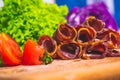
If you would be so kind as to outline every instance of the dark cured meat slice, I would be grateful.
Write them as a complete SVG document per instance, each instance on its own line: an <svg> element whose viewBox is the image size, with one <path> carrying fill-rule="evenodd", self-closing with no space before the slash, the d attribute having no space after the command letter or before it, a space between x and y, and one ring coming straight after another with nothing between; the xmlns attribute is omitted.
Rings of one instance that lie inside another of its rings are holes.
<svg viewBox="0 0 120 80"><path fill-rule="evenodd" d="M74 27L73 29L70 25L64 24L60 24L57 29L53 35L53 39L56 40L57 44L60 44L62 42L67 42L72 41L76 39L77 33Z"/></svg>
<svg viewBox="0 0 120 80"><path fill-rule="evenodd" d="M98 32L102 30L104 28L105 24L102 20L97 19L93 16L91 16L87 18L86 19L84 23L84 25L88 25L88 26L92 27Z"/></svg>
<svg viewBox="0 0 120 80"><path fill-rule="evenodd" d="M57 44L55 40L54 40L50 37L48 35L45 35L41 36L38 40L38 44L42 46L50 56L54 56L56 52L57 48Z"/></svg>
<svg viewBox="0 0 120 80"><path fill-rule="evenodd" d="M79 27L78 33L77 36L77 42L81 45L85 46L92 42L96 37L96 32L92 27L86 26L82 26L84 27Z"/></svg>
<svg viewBox="0 0 120 80"><path fill-rule="evenodd" d="M107 54L106 56L109 57L120 57L120 49L108 49Z"/></svg>
<svg viewBox="0 0 120 80"><path fill-rule="evenodd" d="M71 59L80 58L82 54L81 55L82 49L82 47L76 43L74 42L70 42L66 43L63 43L58 46L57 52L58 56L62 59Z"/></svg>
<svg viewBox="0 0 120 80"><path fill-rule="evenodd" d="M113 48L117 49L115 48L120 48L120 34L117 32L110 29L104 29L103 31L98 34L97 35L97 39L100 39L106 41L104 42L106 46L107 47L110 49L115 49Z"/></svg>
<svg viewBox="0 0 120 80"><path fill-rule="evenodd" d="M106 54L107 49L105 45L101 42L91 42L93 43L89 45L83 49L83 54L82 58L87 59L100 59L105 57L107 53Z"/></svg>

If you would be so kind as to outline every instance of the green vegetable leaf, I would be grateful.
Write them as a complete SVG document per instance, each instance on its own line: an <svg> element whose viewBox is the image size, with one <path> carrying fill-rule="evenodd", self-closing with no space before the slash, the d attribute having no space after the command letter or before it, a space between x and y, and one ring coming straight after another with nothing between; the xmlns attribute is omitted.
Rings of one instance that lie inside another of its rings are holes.
<svg viewBox="0 0 120 80"><path fill-rule="evenodd" d="M43 64L48 64L52 62L53 60L51 56L49 56L45 51L44 56L45 57L40 59L45 63Z"/></svg>
<svg viewBox="0 0 120 80"><path fill-rule="evenodd" d="M2 62L0 59L0 64L1 66Z"/></svg>
<svg viewBox="0 0 120 80"><path fill-rule="evenodd" d="M4 65L2 61L0 57L0 67L4 66Z"/></svg>

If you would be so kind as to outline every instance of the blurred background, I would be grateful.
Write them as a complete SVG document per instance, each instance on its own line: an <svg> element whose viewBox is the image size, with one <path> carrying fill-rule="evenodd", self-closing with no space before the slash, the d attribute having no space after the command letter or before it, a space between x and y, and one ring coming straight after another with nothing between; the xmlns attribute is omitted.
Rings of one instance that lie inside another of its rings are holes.
<svg viewBox="0 0 120 80"><path fill-rule="evenodd" d="M94 4L92 3L104 2L108 8L108 10L113 17L113 19L114 17L117 24L117 25L120 29L120 0L43 0L44 2L51 3L55 3L59 5L67 5L67 6L70 12L70 10L71 10L76 6L80 8L81 8L87 5ZM3 6L3 2L4 1L0 0L0 7Z"/></svg>
<svg viewBox="0 0 120 80"><path fill-rule="evenodd" d="M68 9L69 7L69 12L71 10L76 6L81 8L87 5L95 4L96 3L100 2L104 2L108 8L108 10L113 17L114 19L115 17L115 20L119 28L120 28L120 0L44 0L45 2L52 3L57 3L59 5L67 5Z"/></svg>
<svg viewBox="0 0 120 80"><path fill-rule="evenodd" d="M56 0L56 3L59 5L67 5L69 8L70 11L73 7L77 6L81 8L85 6L86 5L87 5L100 2L104 2L108 8L108 9L110 13L115 19L119 28L120 28L120 0Z"/></svg>

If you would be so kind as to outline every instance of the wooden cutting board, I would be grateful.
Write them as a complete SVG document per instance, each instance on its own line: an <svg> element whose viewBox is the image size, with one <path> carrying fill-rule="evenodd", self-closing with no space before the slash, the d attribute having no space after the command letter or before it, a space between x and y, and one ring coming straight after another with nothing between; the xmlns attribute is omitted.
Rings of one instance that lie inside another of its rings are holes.
<svg viewBox="0 0 120 80"><path fill-rule="evenodd" d="M11 67L0 67L0 80L120 80L120 57L110 57L108 58L101 59L89 60L58 60L54 60L51 64L45 65L29 66L23 66L23 65Z"/></svg>

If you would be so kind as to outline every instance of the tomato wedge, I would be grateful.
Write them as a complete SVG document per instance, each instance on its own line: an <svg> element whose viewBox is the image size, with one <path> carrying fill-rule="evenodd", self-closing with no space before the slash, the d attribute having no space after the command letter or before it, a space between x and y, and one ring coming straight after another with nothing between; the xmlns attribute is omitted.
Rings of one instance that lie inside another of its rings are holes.
<svg viewBox="0 0 120 80"><path fill-rule="evenodd" d="M21 64L21 60L22 54L19 46L17 42L8 35L4 33L1 33L0 36L0 53L2 60L2 61L5 65L12 66Z"/></svg>
<svg viewBox="0 0 120 80"><path fill-rule="evenodd" d="M40 59L40 57L44 57L44 49L42 47L32 40L28 39L25 44L24 46L24 50L23 54L22 63L25 65L38 65L43 63Z"/></svg>

